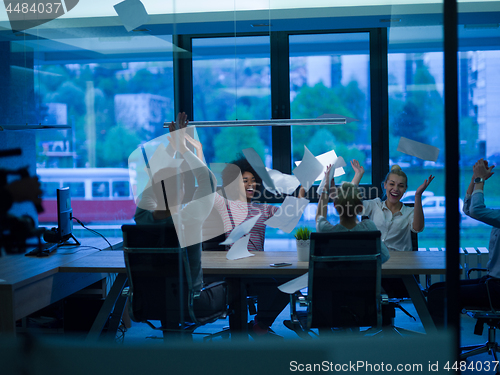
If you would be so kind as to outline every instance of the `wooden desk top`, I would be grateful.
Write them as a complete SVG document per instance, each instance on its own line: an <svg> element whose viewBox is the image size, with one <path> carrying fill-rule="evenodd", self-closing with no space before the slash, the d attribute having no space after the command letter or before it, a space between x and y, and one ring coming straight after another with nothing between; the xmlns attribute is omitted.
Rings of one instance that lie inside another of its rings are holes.
<svg viewBox="0 0 500 375"><path fill-rule="evenodd" d="M298 262L296 252L274 252L270 251L254 252L255 256L236 260L227 260L225 251L207 251L202 253L202 264L204 274L220 275L249 276L269 275L280 276L299 276L308 270L308 262ZM391 258L382 267L382 275L438 274L446 274L446 252L391 252ZM94 253L58 267L60 272L81 272L122 273L126 272L122 251L107 251ZM275 268L270 266L271 263L279 263L282 262L290 262L291 266Z"/></svg>
<svg viewBox="0 0 500 375"><path fill-rule="evenodd" d="M80 238L79 240L82 245L78 247L74 246L62 246L54 252L46 257L26 256L23 254L11 254L0 257L0 289L13 286L20 287L26 284L34 282L47 276L58 272L61 265L87 256L98 251L99 248L104 249L109 247L105 240L99 237ZM107 238L113 246L122 243L122 238Z"/></svg>

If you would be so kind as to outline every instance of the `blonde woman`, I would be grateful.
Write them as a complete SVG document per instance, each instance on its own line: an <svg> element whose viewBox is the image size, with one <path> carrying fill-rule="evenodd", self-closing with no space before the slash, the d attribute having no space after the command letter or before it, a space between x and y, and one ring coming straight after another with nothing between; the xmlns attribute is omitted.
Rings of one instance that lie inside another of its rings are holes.
<svg viewBox="0 0 500 375"><path fill-rule="evenodd" d="M401 200L408 187L408 180L406 175L398 165L393 165L386 177L383 185L385 200L378 198L363 201L364 211L364 215L368 216L375 224L382 234L382 240L389 250L396 251L412 251L411 232L420 233L424 228L424 215L422 207L422 194L427 188L434 178L431 174L416 190L414 207L409 207L404 205ZM364 173L364 169L357 160L352 160L351 163L355 173L352 183L358 185Z"/></svg>

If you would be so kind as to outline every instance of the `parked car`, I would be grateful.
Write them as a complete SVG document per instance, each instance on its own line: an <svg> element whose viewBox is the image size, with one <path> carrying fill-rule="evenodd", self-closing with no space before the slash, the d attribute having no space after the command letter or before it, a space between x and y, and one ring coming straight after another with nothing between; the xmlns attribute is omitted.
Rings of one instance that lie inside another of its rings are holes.
<svg viewBox="0 0 500 375"><path fill-rule="evenodd" d="M445 196L431 196L422 200L422 206L424 213L425 220L430 219L436 219L445 220ZM465 218L466 215L463 212L463 207L464 201L459 197L459 211L461 215L461 218Z"/></svg>
<svg viewBox="0 0 500 375"><path fill-rule="evenodd" d="M414 203L414 199L416 191L407 191L401 200L402 203ZM434 196L434 193L431 191L424 191L422 195L422 199L424 199L428 197Z"/></svg>

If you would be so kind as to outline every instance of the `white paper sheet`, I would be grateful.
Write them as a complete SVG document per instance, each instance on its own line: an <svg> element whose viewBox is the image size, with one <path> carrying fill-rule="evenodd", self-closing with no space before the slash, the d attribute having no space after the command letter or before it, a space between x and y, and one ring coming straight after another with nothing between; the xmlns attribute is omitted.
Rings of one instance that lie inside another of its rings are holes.
<svg viewBox="0 0 500 375"><path fill-rule="evenodd" d="M333 150L326 153L316 156L316 158L323 166L323 170L318 176L316 179L317 180L323 179L325 173L328 166L328 165L332 165L336 163L337 157L336 152ZM346 173L345 172L343 168L335 169L335 173L334 177L337 177L342 175ZM295 161L296 166L300 165L301 161Z"/></svg>
<svg viewBox="0 0 500 375"><path fill-rule="evenodd" d="M242 237L249 233L260 217L262 215L260 214L256 216L255 216L235 227L231 232L228 237L225 241L220 243L220 245L229 245L234 243Z"/></svg>
<svg viewBox="0 0 500 375"><path fill-rule="evenodd" d="M279 286L278 285L278 289L284 293L291 294L292 294L304 288L308 287L308 273L305 273L305 274L298 277L290 281Z"/></svg>
<svg viewBox="0 0 500 375"><path fill-rule="evenodd" d="M344 157L339 156L333 165L328 176L328 180L325 175L324 173L323 178L318 188L318 192L321 193L323 190L326 183L326 181L331 181L333 174L336 178L337 174L336 171L341 169L343 172L343 167L347 165L346 164L343 158ZM345 172L341 173L345 175Z"/></svg>
<svg viewBox="0 0 500 375"><path fill-rule="evenodd" d="M271 179L273 180L276 191L281 194L292 194L297 188L300 184L299 180L293 175L284 174L277 170L266 168ZM264 187L269 190L265 182L263 181Z"/></svg>
<svg viewBox="0 0 500 375"><path fill-rule="evenodd" d="M301 162L292 172L298 179L305 190L307 192L324 169L324 167L321 162L317 160L311 152L304 145L304 154L303 158Z"/></svg>
<svg viewBox="0 0 500 375"><path fill-rule="evenodd" d="M233 260L254 256L255 254L250 253L248 250L248 245L250 237L250 235L248 235L241 238L233 244L229 251L227 252L226 257L229 260Z"/></svg>
<svg viewBox="0 0 500 375"><path fill-rule="evenodd" d="M164 145L160 143L151 157L147 155L149 159L149 166L153 177L156 183L161 180L164 180L181 173L180 169L180 165L182 164L183 159L174 159L168 154ZM161 170L163 170L161 174L156 173ZM169 168L168 170L164 170L165 168Z"/></svg>
<svg viewBox="0 0 500 375"><path fill-rule="evenodd" d="M274 228L278 228L282 230L287 233L290 233L296 226L309 202L309 200L302 198L298 198L291 196L287 196L282 204L279 208L277 212L269 219L264 223L267 225Z"/></svg>
<svg viewBox="0 0 500 375"><path fill-rule="evenodd" d="M261 158L253 148L247 148L242 151L245 157L250 164L258 175L262 180L265 188L273 194L277 194L276 187L275 189L274 182L267 171L267 170Z"/></svg>
<svg viewBox="0 0 500 375"><path fill-rule="evenodd" d="M403 137L401 137L398 146L397 150L408 155L414 156L423 160L432 161L437 161L440 152L439 148Z"/></svg>
<svg viewBox="0 0 500 375"><path fill-rule="evenodd" d="M126 0L115 5L114 4L114 8L127 31L128 32L137 28L138 27L148 23L150 19L148 14L144 6L140 0Z"/></svg>

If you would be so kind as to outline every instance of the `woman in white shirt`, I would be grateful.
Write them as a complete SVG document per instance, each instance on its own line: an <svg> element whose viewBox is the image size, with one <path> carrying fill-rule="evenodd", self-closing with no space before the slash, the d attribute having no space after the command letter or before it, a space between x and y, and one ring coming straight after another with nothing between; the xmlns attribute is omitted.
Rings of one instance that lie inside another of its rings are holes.
<svg viewBox="0 0 500 375"><path fill-rule="evenodd" d="M389 250L394 251L412 251L411 232L420 233L424 228L424 215L422 207L422 194L435 177L431 175L416 189L414 207L407 207L400 201L407 189L407 176L398 165L393 165L390 172L386 176L383 187L386 198L385 200L378 198L363 201L364 211L363 215L368 216L375 224L382 234L382 240ZM364 173L364 169L357 160L352 160L351 163L355 173L352 183L358 185Z"/></svg>

